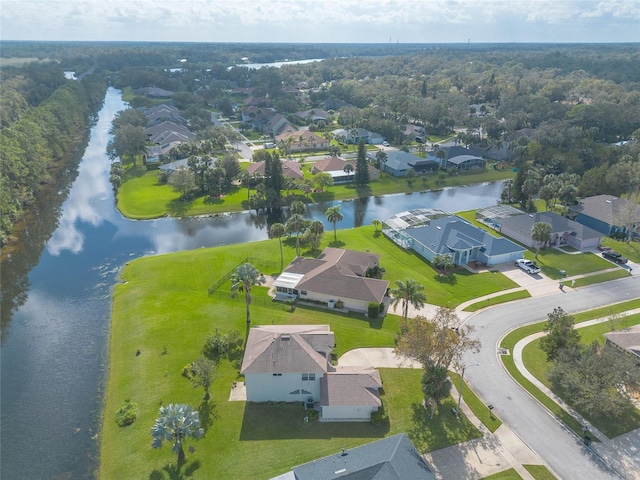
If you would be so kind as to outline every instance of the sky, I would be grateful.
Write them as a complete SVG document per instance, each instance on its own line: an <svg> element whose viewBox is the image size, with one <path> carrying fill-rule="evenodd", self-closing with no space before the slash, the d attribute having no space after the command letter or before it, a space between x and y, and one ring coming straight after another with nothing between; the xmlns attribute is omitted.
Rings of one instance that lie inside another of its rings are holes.
<svg viewBox="0 0 640 480"><path fill-rule="evenodd" d="M483 43L526 42L558 43L640 42L640 0L0 0L0 39L7 40L225 42L358 43Z"/></svg>

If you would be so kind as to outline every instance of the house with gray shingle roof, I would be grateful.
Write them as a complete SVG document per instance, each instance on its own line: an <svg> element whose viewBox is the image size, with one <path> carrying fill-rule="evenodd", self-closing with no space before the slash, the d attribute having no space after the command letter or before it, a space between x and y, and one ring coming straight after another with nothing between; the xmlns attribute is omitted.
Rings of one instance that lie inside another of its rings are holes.
<svg viewBox="0 0 640 480"><path fill-rule="evenodd" d="M454 216L442 216L431 220L425 225L404 230L402 234L409 239L407 243L416 253L430 261L437 255L450 255L455 265L464 265L474 260L491 266L507 262L512 262L524 256L524 248L504 238L495 237L488 232L473 225L460 217Z"/></svg>
<svg viewBox="0 0 640 480"><path fill-rule="evenodd" d="M341 451L329 456L295 467L289 472L270 480L332 480L339 479L362 480L435 480L436 477L404 432L351 449Z"/></svg>
<svg viewBox="0 0 640 480"><path fill-rule="evenodd" d="M640 325L635 325L633 326L622 330L610 332L604 334L606 343L608 343L614 346L621 351L630 355L634 355L640 359Z"/></svg>
<svg viewBox="0 0 640 480"><path fill-rule="evenodd" d="M533 214L515 215L500 219L500 232L509 237L532 248L536 248L538 243L531 238L531 230L534 224L542 222L550 224L552 228L551 240L542 247L569 245L579 250L583 250L597 247L601 242L603 234L584 225L553 212L540 212Z"/></svg>
<svg viewBox="0 0 640 480"><path fill-rule="evenodd" d="M273 283L276 290L276 299L286 299L295 298L325 303L330 306L341 300L346 309L359 312L367 312L369 302L382 303L386 294L389 282L365 276L368 269L379 265L379 254L327 247L318 258L296 257Z"/></svg>
<svg viewBox="0 0 640 480"><path fill-rule="evenodd" d="M608 235L616 231L625 231L624 229L615 225L615 218L619 210L625 206L629 201L610 195L598 195L581 199L577 205L567 207L569 212L574 216L576 221L605 235ZM638 217L636 227L640 224L640 217Z"/></svg>
<svg viewBox="0 0 640 480"><path fill-rule="evenodd" d="M408 170L413 169L416 174L438 171L439 163L433 157L423 158L401 150L394 150L392 151L386 151L387 157L386 161L380 165L381 170L390 174L395 177L406 175ZM371 161L376 161L375 154L370 151L367 155Z"/></svg>
<svg viewBox="0 0 640 480"><path fill-rule="evenodd" d="M381 405L379 390L382 386L379 372L370 367L366 368L351 367L339 368L331 366L331 352L335 344L334 334L328 325L264 325L250 328L240 373L244 374L247 401L258 402L274 401L295 402L308 402L310 398L320 411L320 421L369 421L371 416Z"/></svg>

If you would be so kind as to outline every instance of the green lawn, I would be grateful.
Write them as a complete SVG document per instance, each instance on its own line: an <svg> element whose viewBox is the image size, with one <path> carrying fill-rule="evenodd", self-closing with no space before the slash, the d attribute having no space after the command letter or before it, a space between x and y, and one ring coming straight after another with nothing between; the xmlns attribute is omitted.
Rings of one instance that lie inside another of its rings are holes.
<svg viewBox="0 0 640 480"><path fill-rule="evenodd" d="M529 292L524 290L514 292L490 298L474 303L464 308L463 311L474 312L481 309L503 303L526 298L530 298L531 296Z"/></svg>
<svg viewBox="0 0 640 480"><path fill-rule="evenodd" d="M501 341L500 346L509 350L510 355L500 355L505 367L513 378L521 384L525 389L579 436L582 436L581 424L561 408L521 374L516 367L511 354L516 343L523 338L543 330L547 321L524 326L513 331L506 335ZM582 312L574 315L575 321L577 323L596 318L604 317L616 313L622 312L640 307L640 299L623 302L609 306ZM531 365L527 363L527 359L524 360L528 368L532 369L539 368L540 361L537 361ZM603 431L607 431L608 427L600 428L595 422L594 425ZM584 328L579 331L583 334Z"/></svg>
<svg viewBox="0 0 640 480"><path fill-rule="evenodd" d="M515 469L512 468L483 478L483 480L521 480L522 478Z"/></svg>
<svg viewBox="0 0 640 480"><path fill-rule="evenodd" d="M562 279L564 276L559 272L564 271L567 276L572 276L595 272L611 268L616 266L597 255L589 252L575 254L550 248L540 250L536 263L540 266L542 273L553 279ZM616 278L620 278L629 274L623 269L618 270L620 271L589 279L582 279L576 280L576 286L581 286L610 280ZM466 219L476 226L484 229L490 232L495 236L502 236L514 242L514 240L491 229L475 219L475 210L455 213L459 216ZM535 249L530 249L526 247L525 257L534 261L535 253Z"/></svg>
<svg viewBox="0 0 640 480"><path fill-rule="evenodd" d="M279 260L278 240L268 240L256 244L236 245L142 258L128 263L113 293L109 372L102 429L100 479L130 478L181 478L195 475L200 478L270 478L298 464L403 431L407 433L420 451L430 451L479 436L479 432L464 418L456 419L450 413L456 399L448 399L432 421L421 405L420 370L399 369L381 370L384 387L383 402L386 418L374 424L326 424L303 422L304 412L301 406L280 404L256 405L227 401L232 382L239 379L238 365L233 361L223 361L212 389L212 402L202 403L202 390L193 388L180 374L182 368L200 355L206 336L218 328L222 331L237 330L244 335L244 298L230 299L221 289L219 294L207 295L208 286L247 256L257 251L270 260ZM357 347L370 346L393 346L399 322L396 316L367 320L361 315L340 315L326 310L297 307L293 312L288 307L265 300L266 287L254 288L255 299L251 311L253 324L329 324L336 337L338 355ZM199 408L207 436L198 441L187 441L187 463L178 467L168 445L153 451L149 432L161 404L186 403ZM381 236L375 237L372 227L340 232L339 239L346 247L390 245L392 251L403 251ZM115 411L128 398L138 405L138 417L133 425L121 429L114 421ZM392 272L400 271L390 254L386 263ZM293 247L285 246L287 260L293 257ZM434 276L424 264L425 275ZM460 285L448 285L453 291Z"/></svg>
<svg viewBox="0 0 640 480"><path fill-rule="evenodd" d="M610 438L618 436L640 427L640 411L636 409L631 409L621 417L615 418L605 414L597 416L586 416L589 422ZM523 351L523 362L529 371L541 382L557 394L562 395L560 391L554 389L547 376L550 365L546 360L546 355L540 348L540 339L537 339L526 346ZM592 326L578 329L584 344L589 344L597 340L601 345L604 341L603 334L610 331L609 323L605 322ZM640 323L640 314L623 317L617 328L624 328ZM569 405L572 399L565 399Z"/></svg>
<svg viewBox="0 0 640 480"><path fill-rule="evenodd" d="M493 413L477 396L465 381L462 392L462 397L474 414L487 428L490 432L495 432L502 423L500 419L496 417ZM454 372L450 372L449 375L455 387L459 392L461 379L460 375Z"/></svg>
<svg viewBox="0 0 640 480"><path fill-rule="evenodd" d="M156 177L157 170L147 171L145 167L139 166L132 168L127 168L124 178L117 195L118 208L126 217L136 219L147 219L168 216L188 216L248 210L247 190L235 186L220 199L212 199L202 196L187 201L180 199L180 195L171 186L159 184ZM313 194L303 199L310 203L340 200L407 192L419 192L433 188L441 188L449 186L473 184L506 179L514 175L510 172L501 172L487 170L483 172L463 173L454 177L448 176L440 183L435 174L425 176L426 183L422 182L422 177L417 177L412 185L408 185L405 179L396 178L383 174L368 187L356 187L350 184L332 186L327 191ZM246 165L245 161L240 165Z"/></svg>
<svg viewBox="0 0 640 480"><path fill-rule="evenodd" d="M543 465L522 465L536 480L554 480L557 478Z"/></svg>

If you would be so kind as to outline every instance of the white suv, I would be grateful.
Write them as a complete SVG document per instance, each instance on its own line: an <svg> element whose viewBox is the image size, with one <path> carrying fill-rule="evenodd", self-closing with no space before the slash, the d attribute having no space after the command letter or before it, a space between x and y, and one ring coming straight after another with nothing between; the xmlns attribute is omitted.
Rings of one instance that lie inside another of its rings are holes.
<svg viewBox="0 0 640 480"><path fill-rule="evenodd" d="M526 272L530 274L536 274L541 272L540 268L533 262L529 260L525 259L519 259L514 263L520 268Z"/></svg>

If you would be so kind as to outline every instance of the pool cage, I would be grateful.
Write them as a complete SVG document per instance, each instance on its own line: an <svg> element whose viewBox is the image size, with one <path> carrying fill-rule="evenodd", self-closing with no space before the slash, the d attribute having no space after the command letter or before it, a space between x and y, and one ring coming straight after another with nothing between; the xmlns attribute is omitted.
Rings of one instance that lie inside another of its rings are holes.
<svg viewBox="0 0 640 480"><path fill-rule="evenodd" d="M405 231L412 228L427 225L434 219L444 216L450 216L451 214L442 210L425 208L423 209L414 209L395 214L382 221L382 231L385 236L404 249L412 249L413 241L412 237Z"/></svg>

